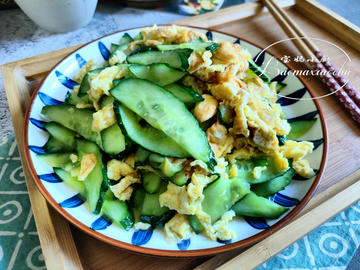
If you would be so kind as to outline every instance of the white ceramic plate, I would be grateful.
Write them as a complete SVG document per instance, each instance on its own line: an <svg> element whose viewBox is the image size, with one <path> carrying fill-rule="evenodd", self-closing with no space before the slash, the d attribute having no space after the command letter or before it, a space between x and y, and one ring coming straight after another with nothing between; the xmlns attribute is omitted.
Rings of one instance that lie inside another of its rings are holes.
<svg viewBox="0 0 360 270"><path fill-rule="evenodd" d="M91 42L65 58L50 72L34 95L27 116L25 126L25 150L27 154L28 165L39 188L48 201L64 216L72 223L95 237L119 247L147 254L167 256L190 256L209 255L247 245L259 240L285 224L302 208L314 190L321 176L325 162L326 154L326 131L321 112L318 106L313 100L309 99L311 96L303 82L294 76L277 76L272 79L288 84L280 94L294 97L303 98L308 100L298 100L282 98L280 101L287 116L290 121L317 119L313 126L300 140L314 141L315 147L313 153L307 156L312 168L316 169L317 175L307 181L294 179L286 189L273 196L272 200L292 209L276 220L270 220L250 218L246 219L236 217L231 223L230 227L235 233L235 237L230 241L222 242L210 241L203 236L199 235L180 243L168 242L160 230L134 231L133 229L126 231L97 215L92 214L87 207L87 203L64 184L53 174L53 169L45 164L37 157L37 153L44 153L43 146L49 137L43 126L43 122L48 120L40 113L43 105L59 104L63 102L67 93L77 83L72 80L85 62L94 59L100 64L109 58L110 43L118 43L125 32L133 37L143 28L138 28L112 34ZM214 39L218 41L227 41L240 43L242 47L247 48L254 58L262 49L241 39L221 33L204 29L195 29L206 34L209 39ZM257 58L257 62L260 66L268 61L272 56L267 53L262 53ZM274 58L269 65L276 65L281 71L289 68Z"/></svg>

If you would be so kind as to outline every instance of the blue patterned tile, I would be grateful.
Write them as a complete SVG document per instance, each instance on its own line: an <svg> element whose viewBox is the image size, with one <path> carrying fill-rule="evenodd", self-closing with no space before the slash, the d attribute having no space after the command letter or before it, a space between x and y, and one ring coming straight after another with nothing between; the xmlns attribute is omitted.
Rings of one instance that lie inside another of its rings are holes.
<svg viewBox="0 0 360 270"><path fill-rule="evenodd" d="M80 68L84 66L86 64L86 60L79 54L77 53L75 56L78 64Z"/></svg>
<svg viewBox="0 0 360 270"><path fill-rule="evenodd" d="M84 202L80 194L77 194L67 199L60 203L58 204L61 206L65 208L74 208L79 206L83 204Z"/></svg>
<svg viewBox="0 0 360 270"><path fill-rule="evenodd" d="M63 181L57 177L54 173L50 173L48 174L44 174L38 175L39 179L40 179L47 182L52 183L58 183Z"/></svg>
<svg viewBox="0 0 360 270"><path fill-rule="evenodd" d="M177 245L180 251L181 250L187 250L191 242L190 239L187 239L182 241L178 243L177 244Z"/></svg>
<svg viewBox="0 0 360 270"><path fill-rule="evenodd" d="M53 98L42 92L38 92L38 95L40 99L43 103L45 105L58 105L63 104L63 102Z"/></svg>
<svg viewBox="0 0 360 270"><path fill-rule="evenodd" d="M112 222L105 218L101 216L101 217L98 218L92 223L90 228L94 230L103 230L105 229L112 224Z"/></svg>
<svg viewBox="0 0 360 270"><path fill-rule="evenodd" d="M70 89L73 89L77 84L78 86L78 83L74 81L60 72L61 71L56 70L55 73L55 74L57 77L60 83L66 87Z"/></svg>
<svg viewBox="0 0 360 270"><path fill-rule="evenodd" d="M29 119L32 124L39 128L43 130L45 130L44 123L46 123L46 122L29 117L31 118Z"/></svg>
<svg viewBox="0 0 360 270"><path fill-rule="evenodd" d="M306 94L307 90L306 88L302 88L290 94L279 98L276 102L280 104L282 106L288 106L296 103L297 102Z"/></svg>
<svg viewBox="0 0 360 270"><path fill-rule="evenodd" d="M135 245L141 246L142 245L146 245L144 244L148 243L152 236L153 232L153 231L151 228L147 230L139 230L135 231L133 235L132 236L131 243Z"/></svg>
<svg viewBox="0 0 360 270"><path fill-rule="evenodd" d="M269 226L266 221L266 220L262 218L248 217L244 217L244 218L249 225L254 228L257 229L261 230L269 228Z"/></svg>
<svg viewBox="0 0 360 270"><path fill-rule="evenodd" d="M105 61L106 59L106 62L109 58L110 54L110 52L106 47L100 40L98 43L98 47L101 54Z"/></svg>

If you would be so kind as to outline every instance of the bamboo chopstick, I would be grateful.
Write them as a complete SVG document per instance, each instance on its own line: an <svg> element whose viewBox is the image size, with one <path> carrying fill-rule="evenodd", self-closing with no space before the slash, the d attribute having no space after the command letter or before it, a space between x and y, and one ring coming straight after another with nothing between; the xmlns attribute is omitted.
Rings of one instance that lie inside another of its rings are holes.
<svg viewBox="0 0 360 270"><path fill-rule="evenodd" d="M311 67L319 76L322 80L334 94L340 102L358 124L360 124L360 109L355 100L359 100L360 105L360 96L353 87L347 88L346 91L342 88L337 80L331 73L334 73L334 67L329 61L327 65L328 68L324 66L322 62L318 58L322 54L320 50L308 39L304 33L272 0L262 0L273 16L289 37L292 38L292 41L305 58L315 60L311 65ZM338 80L342 83L346 83L346 80L339 73ZM350 98L354 96L354 100ZM310 46L306 45L310 43Z"/></svg>

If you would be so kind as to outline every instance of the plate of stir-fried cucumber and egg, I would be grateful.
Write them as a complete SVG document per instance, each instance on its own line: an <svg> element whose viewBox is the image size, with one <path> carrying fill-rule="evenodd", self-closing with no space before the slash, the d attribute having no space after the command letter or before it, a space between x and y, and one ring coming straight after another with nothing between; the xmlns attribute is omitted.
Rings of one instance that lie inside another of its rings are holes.
<svg viewBox="0 0 360 270"><path fill-rule="evenodd" d="M304 83L299 78L283 73L276 76L265 73L262 67L272 56L251 43L229 35L204 29L180 27L172 25L141 28L115 33L89 43L68 56L51 71L34 94L25 122L25 150L29 167L40 190L53 207L71 222L91 235L116 246L147 254L169 256L193 256L208 255L247 245L263 238L286 223L302 208L313 192L322 174L326 157L326 129L320 109ZM287 66L275 59L269 63L287 71Z"/></svg>

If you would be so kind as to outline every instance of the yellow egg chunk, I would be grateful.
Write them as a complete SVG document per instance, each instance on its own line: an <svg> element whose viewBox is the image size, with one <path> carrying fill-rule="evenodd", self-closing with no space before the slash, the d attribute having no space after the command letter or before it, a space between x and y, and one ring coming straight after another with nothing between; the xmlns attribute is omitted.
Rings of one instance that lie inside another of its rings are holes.
<svg viewBox="0 0 360 270"><path fill-rule="evenodd" d="M312 168L311 168L309 163L308 160L304 159L300 159L302 160L295 160L292 165L296 172L297 173L301 176L306 178L310 178L314 176L314 172Z"/></svg>
<svg viewBox="0 0 360 270"><path fill-rule="evenodd" d="M129 175L130 174L135 173L135 170L129 165L125 162L119 160L113 159L107 162L107 175L109 179L114 180L118 180L123 176Z"/></svg>
<svg viewBox="0 0 360 270"><path fill-rule="evenodd" d="M164 227L165 233L167 237L169 240L173 240L177 242L191 238L194 234L189 224L188 218L186 215L180 214L176 214L171 220L166 223Z"/></svg>
<svg viewBox="0 0 360 270"><path fill-rule="evenodd" d="M113 192L114 196L123 201L130 199L131 195L133 191L133 187L131 185L135 183L141 183L140 178L134 175L127 175L127 176L120 180L121 181L117 184L112 186L110 186L110 190Z"/></svg>
<svg viewBox="0 0 360 270"><path fill-rule="evenodd" d="M284 145L280 147L280 152L287 158L293 158L294 160L298 160L303 158L308 154L312 152L313 148L313 144L312 142L304 141L300 142L289 140L287 140Z"/></svg>
<svg viewBox="0 0 360 270"><path fill-rule="evenodd" d="M87 153L86 155L85 153L81 160L80 171L78 178L78 180L83 181L84 181L94 168L97 163L97 158L95 154L93 153Z"/></svg>
<svg viewBox="0 0 360 270"><path fill-rule="evenodd" d="M205 94L202 96L204 100L200 102L197 103L194 109L194 115L196 119L200 122L204 122L209 119L213 117L216 113L217 112L218 104L217 100L210 95Z"/></svg>
<svg viewBox="0 0 360 270"><path fill-rule="evenodd" d="M96 132L99 132L115 124L116 120L115 113L113 109L113 104L108 104L102 109L94 113L93 115L92 130Z"/></svg>
<svg viewBox="0 0 360 270"><path fill-rule="evenodd" d="M234 238L234 232L228 228L229 223L235 215L235 211L231 210L225 213L224 213L222 217L216 222L211 226L206 227L205 229L205 233L210 239L214 241L218 239L221 240L228 240Z"/></svg>

